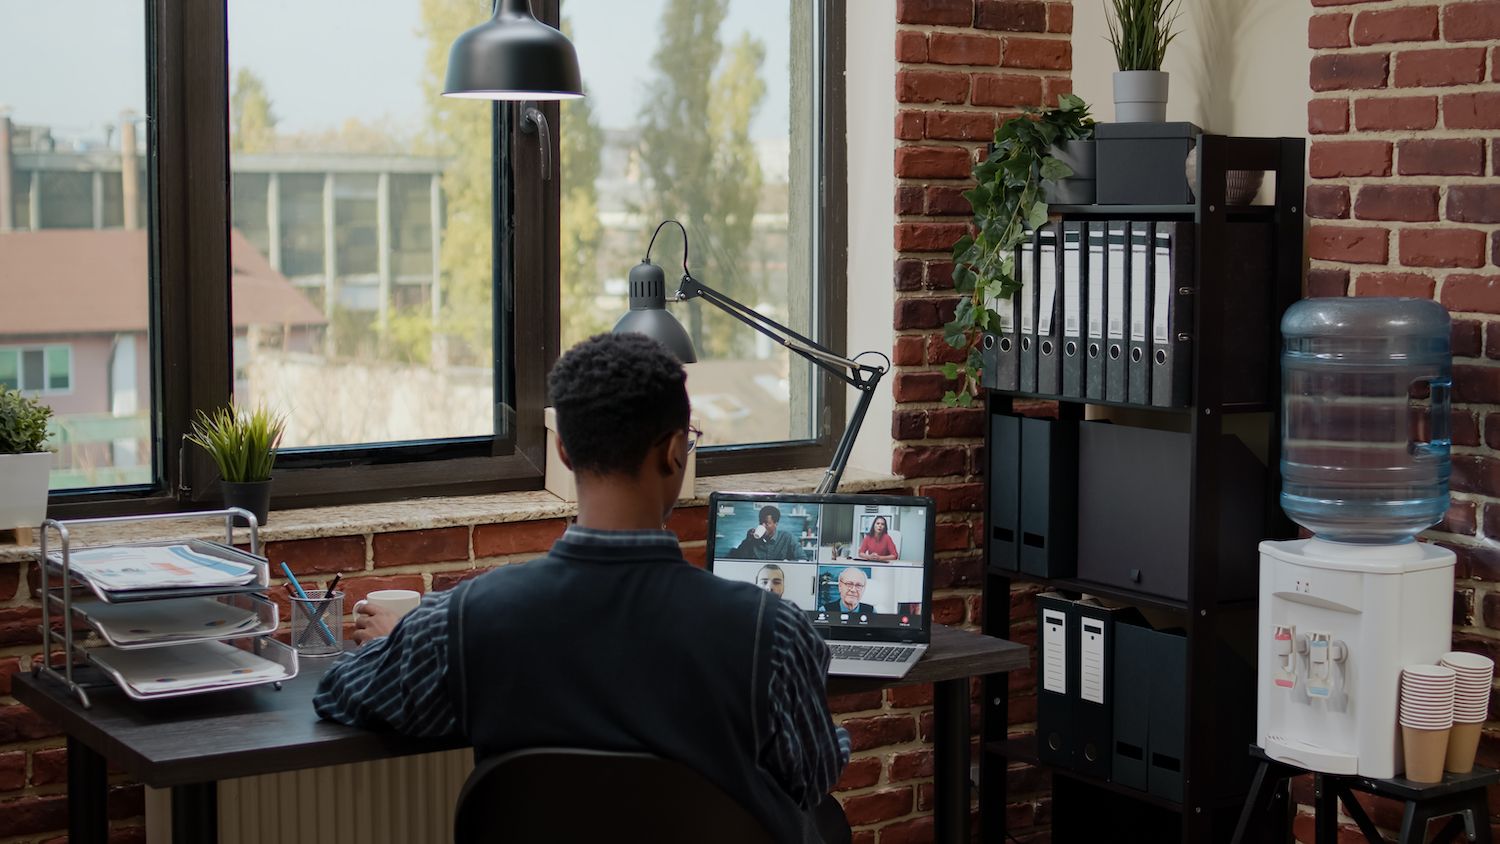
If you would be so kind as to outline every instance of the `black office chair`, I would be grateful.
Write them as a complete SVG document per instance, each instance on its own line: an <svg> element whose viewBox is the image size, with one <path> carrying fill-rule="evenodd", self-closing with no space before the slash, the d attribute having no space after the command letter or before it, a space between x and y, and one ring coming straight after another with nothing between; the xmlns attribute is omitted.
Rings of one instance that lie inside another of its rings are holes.
<svg viewBox="0 0 1500 844"><path fill-rule="evenodd" d="M679 763L651 755L558 748L539 748L511 752L480 763L469 777L459 797L455 825L455 844L493 844L497 842L590 842L649 841L655 844L773 844L772 838L758 820L708 779Z"/></svg>

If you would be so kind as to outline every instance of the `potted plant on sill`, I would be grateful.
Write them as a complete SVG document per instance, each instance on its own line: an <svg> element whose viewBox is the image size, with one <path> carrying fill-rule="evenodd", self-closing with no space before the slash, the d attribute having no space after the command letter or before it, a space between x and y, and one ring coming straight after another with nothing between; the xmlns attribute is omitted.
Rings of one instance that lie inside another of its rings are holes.
<svg viewBox="0 0 1500 844"><path fill-rule="evenodd" d="M40 525L46 517L52 454L44 445L47 437L47 424L52 414L51 408L37 399L27 397L19 391L0 387L0 530L16 530L18 543L29 544L31 529Z"/></svg>
<svg viewBox="0 0 1500 844"><path fill-rule="evenodd" d="M254 514L259 525L266 525L268 517L272 470L285 426L285 418L261 405L251 412L242 411L232 404L211 413L200 411L187 438L207 451L219 470L224 506L240 507Z"/></svg>
<svg viewBox="0 0 1500 844"><path fill-rule="evenodd" d="M1093 121L1085 101L1073 94L1059 96L1058 107L1009 119L996 130L992 152L972 170L977 186L963 194L973 207L972 234L963 236L953 247L955 289L962 295L952 320L943 329L948 346L965 352L965 362L944 364L944 377L958 381L957 389L945 393L945 404L968 407L972 402L981 365L980 339L984 333L998 330L1001 318L995 307L999 300L1010 298L1021 286L1015 267L1015 251L1032 230L1047 222L1049 193L1054 194L1075 172L1060 156L1065 144L1086 141L1086 150L1069 147L1069 152L1092 158Z"/></svg>
<svg viewBox="0 0 1500 844"><path fill-rule="evenodd" d="M1178 0L1111 0L1113 14L1107 21L1109 32L1108 38L1115 52L1118 70L1113 75L1113 85L1116 122L1163 122L1166 118L1169 74L1160 70L1167 47L1176 36L1175 27L1179 11Z"/></svg>

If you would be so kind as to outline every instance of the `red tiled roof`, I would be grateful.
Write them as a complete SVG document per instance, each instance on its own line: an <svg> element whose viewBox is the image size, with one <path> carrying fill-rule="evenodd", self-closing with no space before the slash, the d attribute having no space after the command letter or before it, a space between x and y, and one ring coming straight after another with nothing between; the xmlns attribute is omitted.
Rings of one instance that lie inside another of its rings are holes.
<svg viewBox="0 0 1500 844"><path fill-rule="evenodd" d="M148 323L148 243L146 231L58 229L0 234L0 335L39 335L146 331ZM234 325L320 325L325 322L322 312L282 276L237 229L231 232L233 279L231 292Z"/></svg>

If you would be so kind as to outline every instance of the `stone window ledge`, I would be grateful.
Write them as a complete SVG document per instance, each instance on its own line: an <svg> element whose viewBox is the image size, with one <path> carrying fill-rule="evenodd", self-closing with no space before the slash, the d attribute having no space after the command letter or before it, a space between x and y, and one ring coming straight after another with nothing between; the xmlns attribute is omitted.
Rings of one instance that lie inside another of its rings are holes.
<svg viewBox="0 0 1500 844"><path fill-rule="evenodd" d="M544 490L482 495L425 498L402 501L273 511L268 525L260 529L261 542L282 542L306 539L429 530L460 526L566 519L576 515L576 504L560 500ZM679 501L678 508L704 506L712 491L811 492L821 480L826 470L820 468L697 478L693 498ZM213 520L200 519L189 522L159 521L71 530L71 539L86 544L153 541L193 537L222 539L222 528L215 529ZM846 471L839 486L842 492L889 490L904 484L898 477L851 469ZM0 544L0 564L32 559L35 547ZM237 530L236 541L248 542L247 531Z"/></svg>

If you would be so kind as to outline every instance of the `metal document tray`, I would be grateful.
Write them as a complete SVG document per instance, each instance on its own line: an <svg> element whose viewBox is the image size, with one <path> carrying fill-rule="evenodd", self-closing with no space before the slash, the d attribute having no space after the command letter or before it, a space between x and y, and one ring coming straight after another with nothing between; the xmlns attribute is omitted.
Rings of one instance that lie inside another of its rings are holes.
<svg viewBox="0 0 1500 844"><path fill-rule="evenodd" d="M118 671L99 659L93 652L98 649L89 649L89 662L110 678L112 682L122 689L127 696L135 700L148 701L242 689L269 684L273 684L279 691L281 684L294 678L299 670L297 651L267 636L252 640L252 652L263 659L281 665L287 672L284 676L269 678L257 679L238 684L170 691L156 694L142 693L130 685Z"/></svg>
<svg viewBox="0 0 1500 844"><path fill-rule="evenodd" d="M198 539L130 543L112 543L107 547L166 547L176 545L185 545L195 552L252 566L255 570L255 579L248 584L237 586L187 587L122 591L106 591L77 571L67 571L72 581L85 587L105 603L119 603L199 596L212 596L263 592L269 585L269 564L266 558L254 555L220 542ZM59 551L49 551L46 559L48 572L62 575L65 570L63 554Z"/></svg>
<svg viewBox="0 0 1500 844"><path fill-rule="evenodd" d="M83 596L73 598L72 608L105 643L112 647L125 650L163 647L205 641L225 641L262 636L276 632L279 621L278 607L274 602L258 594L232 594L224 595L168 599L160 603L168 604L182 600L210 600L253 612L258 620L254 626L219 631L209 630L194 636L171 635L160 638L129 641L121 641L108 623L92 614L94 608L106 603L93 597ZM52 587L48 596L60 610L63 605L61 587Z"/></svg>

